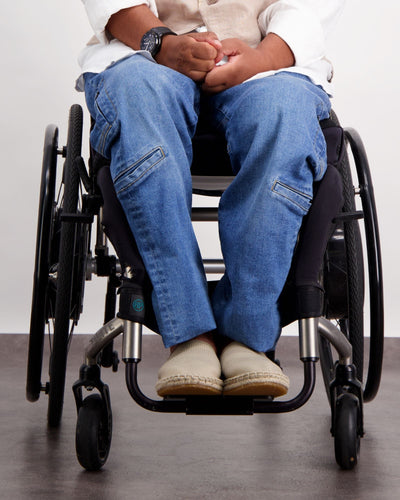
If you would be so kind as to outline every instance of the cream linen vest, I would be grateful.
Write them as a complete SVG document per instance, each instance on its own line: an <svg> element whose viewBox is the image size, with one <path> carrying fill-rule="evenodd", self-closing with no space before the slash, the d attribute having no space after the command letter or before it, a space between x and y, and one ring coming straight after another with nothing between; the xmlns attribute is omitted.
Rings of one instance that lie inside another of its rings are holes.
<svg viewBox="0 0 400 500"><path fill-rule="evenodd" d="M220 40L228 38L238 38L246 42L252 47L256 47L261 40L261 34L258 23L258 17L262 11L277 0L156 0L159 18L169 27L179 34L186 33L200 26L206 26L207 30L216 33Z"/></svg>

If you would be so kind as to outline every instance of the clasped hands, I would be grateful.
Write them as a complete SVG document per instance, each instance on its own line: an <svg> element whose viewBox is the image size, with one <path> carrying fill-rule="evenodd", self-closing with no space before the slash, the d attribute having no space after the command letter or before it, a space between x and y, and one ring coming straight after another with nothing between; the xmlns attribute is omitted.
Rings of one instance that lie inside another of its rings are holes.
<svg viewBox="0 0 400 500"><path fill-rule="evenodd" d="M191 33L186 35L170 36L164 37L162 47L156 58L157 62L176 70L201 84L203 91L207 93L217 93L239 84L258 73L269 69L265 50L255 49L239 39L231 38L220 41L215 33L208 32L203 33ZM219 65L224 57L227 63Z"/></svg>

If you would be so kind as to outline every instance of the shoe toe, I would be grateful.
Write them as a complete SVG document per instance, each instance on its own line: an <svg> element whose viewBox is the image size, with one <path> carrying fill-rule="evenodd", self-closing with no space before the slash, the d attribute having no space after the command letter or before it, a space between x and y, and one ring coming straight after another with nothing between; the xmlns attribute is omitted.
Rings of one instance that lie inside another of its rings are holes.
<svg viewBox="0 0 400 500"><path fill-rule="evenodd" d="M157 392L160 396L175 395L214 395L221 394L223 385L221 378L221 366L213 348L209 343L194 339L177 346L168 359L161 367L158 374L158 381L156 385Z"/></svg>
<svg viewBox="0 0 400 500"><path fill-rule="evenodd" d="M224 395L231 395L271 396L276 397L281 396L287 393L289 386L289 378L282 371L280 367L267 358L264 353L257 352L238 342L233 342L224 349L221 355L221 361L222 371L225 377L224 388Z"/></svg>

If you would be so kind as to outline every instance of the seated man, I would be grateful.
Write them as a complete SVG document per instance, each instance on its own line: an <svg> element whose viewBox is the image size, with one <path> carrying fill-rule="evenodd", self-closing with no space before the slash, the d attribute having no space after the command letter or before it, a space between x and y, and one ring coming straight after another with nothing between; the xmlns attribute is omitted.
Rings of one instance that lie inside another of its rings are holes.
<svg viewBox="0 0 400 500"><path fill-rule="evenodd" d="M318 121L329 117L332 68L325 56L325 31L339 14L344 0L206 0L83 0L96 35L81 54L82 77L77 82L78 89L85 91L87 104L95 123L90 138L93 148L111 161L111 172L117 195L125 212L153 286L152 302L164 344L171 349L171 356L161 368L156 388L160 396L179 394L284 395L289 387L289 379L264 353L274 349L280 334L280 320L277 303L289 270L299 228L312 200L314 182L321 179L326 169L326 145ZM200 254L191 223L191 187L192 138L196 129L200 111L211 127L225 135L235 179L221 197L219 208L220 240L226 271L210 299Z"/></svg>

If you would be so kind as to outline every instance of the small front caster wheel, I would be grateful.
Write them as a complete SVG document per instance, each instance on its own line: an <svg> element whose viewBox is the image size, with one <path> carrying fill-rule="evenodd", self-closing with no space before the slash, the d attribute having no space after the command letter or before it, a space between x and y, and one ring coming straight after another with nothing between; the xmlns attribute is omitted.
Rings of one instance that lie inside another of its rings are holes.
<svg viewBox="0 0 400 500"><path fill-rule="evenodd" d="M99 470L106 462L110 448L112 433L112 417L101 397L99 394L93 394L84 399L82 405L79 410L76 431L76 452L79 463L87 470L92 471Z"/></svg>
<svg viewBox="0 0 400 500"><path fill-rule="evenodd" d="M354 394L344 393L337 399L335 411L334 426L333 430L335 446L335 456L337 464L343 469L348 470L353 469L357 463L360 446L360 436L358 428L359 404L358 398Z"/></svg>

